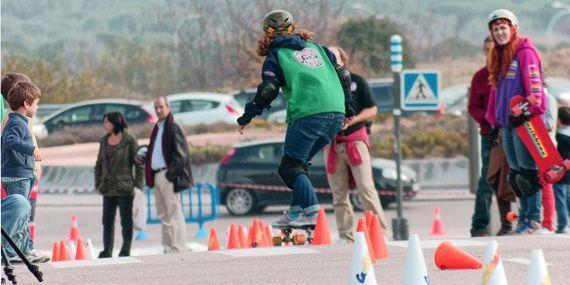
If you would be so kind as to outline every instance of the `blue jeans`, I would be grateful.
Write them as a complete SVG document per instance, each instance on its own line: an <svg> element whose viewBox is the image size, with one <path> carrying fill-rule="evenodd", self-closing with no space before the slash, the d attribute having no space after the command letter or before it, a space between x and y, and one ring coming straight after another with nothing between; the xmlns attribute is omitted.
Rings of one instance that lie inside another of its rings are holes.
<svg viewBox="0 0 570 285"><path fill-rule="evenodd" d="M290 158L301 161L306 164L334 138L340 130L344 121L344 115L340 113L322 113L301 118L289 124L286 133L284 147L284 154ZM318 201L309 177L305 174L301 174L296 177L293 183L293 193L292 197L291 208L301 207L303 209L318 210Z"/></svg>
<svg viewBox="0 0 570 285"><path fill-rule="evenodd" d="M490 151L492 146L489 136L481 136L481 156L482 164L480 178L479 178L475 201L474 212L472 217L471 234L481 231L486 231L490 220L490 208L494 191L486 180L489 164Z"/></svg>
<svg viewBox="0 0 570 285"><path fill-rule="evenodd" d="M504 152L509 165L509 168L515 171L528 170L537 170L538 168L532 157L514 129L509 127L504 127L502 130L502 136ZM540 223L541 219L541 207L542 203L541 198L541 187L538 187L538 190L531 196L519 198L520 202L519 217L519 225L523 222L529 222L533 220Z"/></svg>
<svg viewBox="0 0 570 285"><path fill-rule="evenodd" d="M557 230L559 231L564 229L567 227L569 218L568 215L569 214L567 204L567 198L568 192L570 188L570 184L562 183L556 183L553 185L555 197L555 207L557 215Z"/></svg>
<svg viewBox="0 0 570 285"><path fill-rule="evenodd" d="M30 192L32 188L33 184L33 179L28 178L15 181L6 182L2 182L2 186L5 190L7 195L18 194L19 194L29 199Z"/></svg>
<svg viewBox="0 0 570 285"><path fill-rule="evenodd" d="M32 244L30 236L28 224L30 219L31 207L28 199L21 195L17 194L12 194L1 200L1 223L2 227L8 234L23 253L28 253L32 248ZM8 243L8 242L2 239L2 246L6 251L7 255L10 257L16 256L16 253Z"/></svg>

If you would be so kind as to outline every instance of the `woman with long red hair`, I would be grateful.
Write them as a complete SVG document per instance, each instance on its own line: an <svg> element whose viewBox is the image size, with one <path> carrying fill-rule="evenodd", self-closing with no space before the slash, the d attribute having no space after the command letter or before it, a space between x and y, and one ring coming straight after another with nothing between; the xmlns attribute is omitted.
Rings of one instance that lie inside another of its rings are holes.
<svg viewBox="0 0 570 285"><path fill-rule="evenodd" d="M516 95L520 95L524 97L535 96L540 104L529 109L533 115L544 115L546 107L546 101L544 93L541 62L539 53L528 37L523 37L518 34L518 20L514 14L507 10L501 9L492 12L489 16L488 23L490 34L494 42L494 46L490 51L488 58L489 81L492 86L487 115L488 122L502 128L503 147L510 168L508 182L520 201L519 220L515 233L522 234L540 233L544 231L541 225L541 184L539 183L537 166L532 157L516 133L515 128L523 124L529 117L523 116L514 117L510 113L510 99Z"/></svg>

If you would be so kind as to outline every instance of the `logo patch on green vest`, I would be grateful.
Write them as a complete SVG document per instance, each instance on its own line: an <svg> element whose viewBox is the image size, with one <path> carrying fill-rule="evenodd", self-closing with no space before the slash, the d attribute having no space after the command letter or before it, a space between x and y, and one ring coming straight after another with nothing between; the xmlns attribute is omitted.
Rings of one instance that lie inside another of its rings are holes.
<svg viewBox="0 0 570 285"><path fill-rule="evenodd" d="M293 55L298 63L302 64L307 67L312 68L317 68L323 66L324 64L323 60L319 53L315 48L307 47L302 50L293 52Z"/></svg>

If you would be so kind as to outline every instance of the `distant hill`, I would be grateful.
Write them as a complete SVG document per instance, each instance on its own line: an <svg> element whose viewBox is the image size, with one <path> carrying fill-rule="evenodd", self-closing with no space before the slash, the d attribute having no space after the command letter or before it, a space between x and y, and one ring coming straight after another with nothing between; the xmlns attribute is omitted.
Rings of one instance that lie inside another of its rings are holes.
<svg viewBox="0 0 570 285"><path fill-rule="evenodd" d="M186 21L198 16L219 18L219 28L223 30L224 22L232 19L226 15L220 15L216 5L234 5L237 13L257 1L239 0L222 1L218 0L211 0L210 10L197 13L197 7L204 6L202 1L196 0L12 0L3 0L2 5L2 42L3 52L8 53L19 51L48 58L58 54L79 50L88 53L97 53L103 43L111 37L127 38L142 43L164 43L176 45L178 28ZM497 8L510 8L519 16L523 33L537 36L543 34L549 21L559 9L552 7L552 1L520 0L503 1L490 0L468 1L446 0L431 1L423 0L362 0L360 1L345 1L342 13L345 17L363 17L373 14L378 16L389 17L409 31L418 40L412 42L419 48L433 46L447 38L458 36L464 40L474 43L479 43L485 34L485 24L488 13ZM319 1L307 1L307 9L314 9L315 17L319 17ZM269 7L278 7L286 1L266 1ZM335 3L344 2L339 0L331 0ZM261 19L250 19L255 22Z"/></svg>

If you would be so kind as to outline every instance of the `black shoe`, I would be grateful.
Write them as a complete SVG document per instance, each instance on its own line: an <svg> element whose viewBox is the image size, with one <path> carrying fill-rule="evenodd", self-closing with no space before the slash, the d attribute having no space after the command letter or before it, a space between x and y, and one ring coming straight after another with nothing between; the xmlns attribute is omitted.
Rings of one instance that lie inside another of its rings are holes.
<svg viewBox="0 0 570 285"><path fill-rule="evenodd" d="M503 236L512 235L512 229L510 228L502 228L497 232L496 236Z"/></svg>
<svg viewBox="0 0 570 285"><path fill-rule="evenodd" d="M554 232L557 234L564 234L568 233L568 232L567 228L562 228L564 229L559 229Z"/></svg>
<svg viewBox="0 0 570 285"><path fill-rule="evenodd" d="M98 258L111 258L112 256L113 255L109 253L104 251L101 251L99 254Z"/></svg>
<svg viewBox="0 0 570 285"><path fill-rule="evenodd" d="M121 257L126 257L131 256L129 255L131 254L127 253L121 251L118 256Z"/></svg>
<svg viewBox="0 0 570 285"><path fill-rule="evenodd" d="M489 234L487 230L472 230L471 233L471 237L485 237L489 236Z"/></svg>

